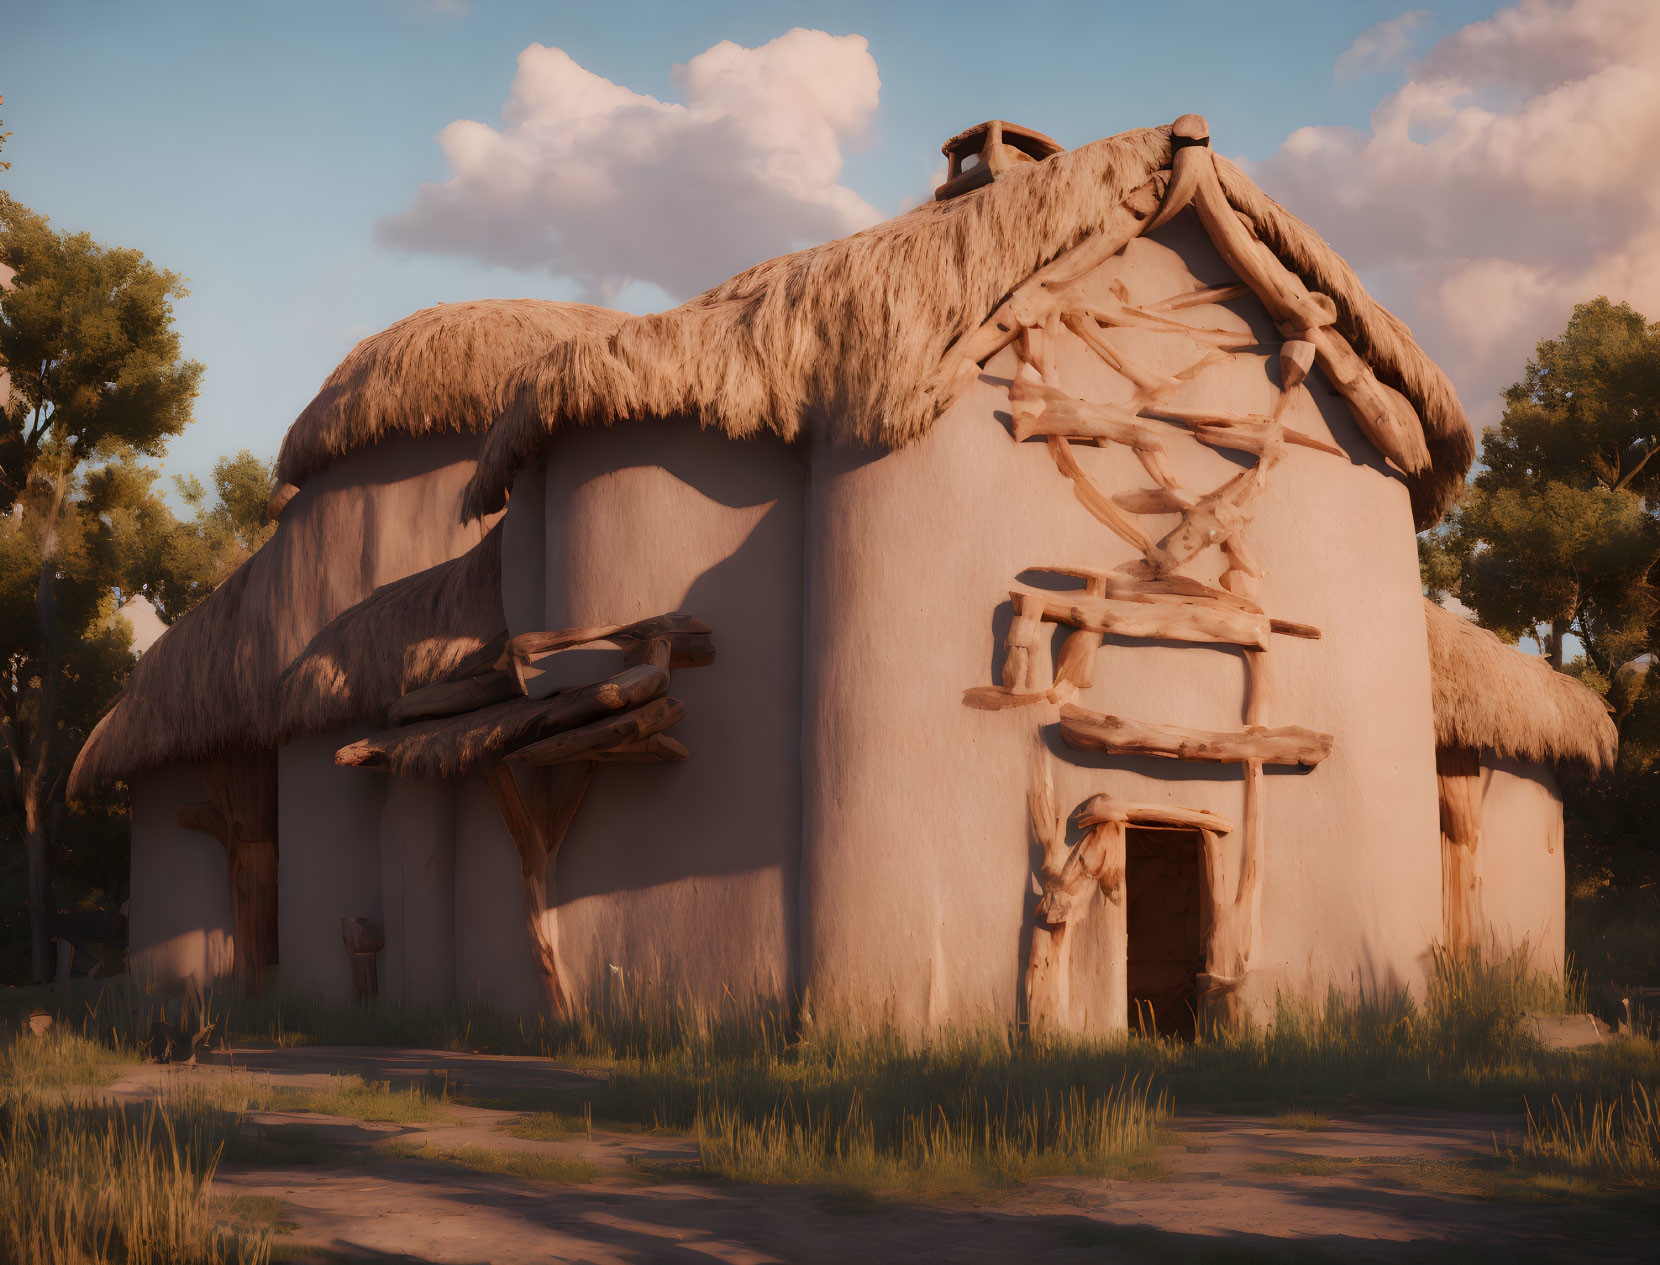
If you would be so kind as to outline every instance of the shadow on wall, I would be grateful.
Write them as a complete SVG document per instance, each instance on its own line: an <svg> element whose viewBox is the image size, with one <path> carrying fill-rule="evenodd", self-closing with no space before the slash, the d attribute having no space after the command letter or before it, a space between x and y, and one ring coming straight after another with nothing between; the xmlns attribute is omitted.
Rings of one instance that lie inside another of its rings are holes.
<svg viewBox="0 0 1660 1265"><path fill-rule="evenodd" d="M700 617L713 628L718 658L711 666L675 673L669 692L686 703L686 717L675 730L692 752L686 765L604 765L575 821L559 862L561 901L785 866L785 891L793 890L801 796L799 758L788 759L789 785L779 785L779 751L799 751L801 721L805 464L802 454L773 439L730 440L682 423L628 423L651 461L594 467L591 478L641 469L660 470L710 506L712 530L737 536L730 553L695 576L674 608ZM697 846L678 828L684 820L730 822L717 847ZM747 813L733 796L751 796L773 806ZM789 838L778 838L780 803L787 805ZM599 845L617 855L603 860L593 852Z"/></svg>

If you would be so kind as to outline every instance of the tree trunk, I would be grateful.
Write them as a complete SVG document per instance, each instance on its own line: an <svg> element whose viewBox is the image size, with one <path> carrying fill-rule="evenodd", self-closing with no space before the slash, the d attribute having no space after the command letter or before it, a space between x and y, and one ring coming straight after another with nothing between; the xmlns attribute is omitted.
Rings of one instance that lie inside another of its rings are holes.
<svg viewBox="0 0 1660 1265"><path fill-rule="evenodd" d="M31 978L38 983L53 978L54 964L49 960L50 940L50 915L52 907L52 885L49 817L45 810L43 790L38 767L30 766L23 796L27 867L27 892L29 916Z"/></svg>
<svg viewBox="0 0 1660 1265"><path fill-rule="evenodd" d="M1555 671L1563 671L1563 641L1569 625L1567 620L1561 618L1552 620L1548 651L1549 664Z"/></svg>

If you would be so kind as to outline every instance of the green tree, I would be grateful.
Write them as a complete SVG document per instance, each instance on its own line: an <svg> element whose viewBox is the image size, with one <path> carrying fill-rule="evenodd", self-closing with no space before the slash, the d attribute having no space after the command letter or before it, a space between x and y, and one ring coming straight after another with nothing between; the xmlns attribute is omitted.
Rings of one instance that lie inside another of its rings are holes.
<svg viewBox="0 0 1660 1265"><path fill-rule="evenodd" d="M1660 635L1660 461L1652 460L1660 449L1660 326L1604 297L1577 306L1562 335L1539 342L1522 379L1506 391L1503 421L1483 442L1482 465L1457 510L1443 526L1419 539L1424 585L1435 595L1454 594L1474 611L1482 624L1511 639L1529 635L1537 639L1556 668L1575 671L1609 700L1620 730L1622 754L1613 797L1625 805L1627 822L1657 789L1649 786L1660 760L1660 680L1651 686L1648 665ZM1563 647L1571 634L1584 648L1584 661L1565 665Z"/></svg>
<svg viewBox="0 0 1660 1265"><path fill-rule="evenodd" d="M10 289L0 294L0 363L10 372L10 395L0 416L0 489L9 512L0 527L0 651L4 656L0 719L9 771L8 807L17 818L27 854L31 973L38 979L47 971L54 802L59 802L69 757L130 664L130 630L113 615L120 595L147 589L156 556L173 560L162 600L182 607L209 587L212 577L188 576L191 550L178 550L180 526L152 487L155 474L137 465L140 457L157 457L189 421L203 367L182 357L171 302L186 293L180 277L154 267L139 251L98 244L85 234L59 234L41 217L0 192L0 262L16 274Z"/></svg>

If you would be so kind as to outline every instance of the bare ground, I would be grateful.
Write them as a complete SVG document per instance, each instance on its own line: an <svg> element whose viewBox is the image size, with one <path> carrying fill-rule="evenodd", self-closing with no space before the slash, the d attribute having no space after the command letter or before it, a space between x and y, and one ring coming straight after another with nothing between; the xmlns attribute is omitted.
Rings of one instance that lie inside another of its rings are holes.
<svg viewBox="0 0 1660 1265"><path fill-rule="evenodd" d="M1181 1140L1163 1150L1166 1177L1139 1181L1049 1179L982 1203L935 1206L861 1200L811 1188L738 1186L690 1177L697 1150L691 1139L595 1128L593 1135L550 1142L526 1141L498 1131L513 1112L447 1104L430 1123L398 1126L297 1112L256 1112L250 1127L279 1139L284 1125L305 1125L324 1146L308 1157L273 1144L269 1158L221 1166L215 1193L277 1197L293 1230L280 1241L286 1259L465 1263L718 1261L746 1265L770 1262L1239 1261L1648 1261L1660 1256L1660 1205L1508 1202L1471 1179L1470 1163L1493 1155L1494 1139L1521 1133L1517 1118L1434 1111L1355 1114L1307 1132L1256 1117L1208 1112L1180 1113ZM307 1047L284 1050L238 1049L233 1065L280 1084L309 1085L341 1073L399 1082L448 1073L451 1089L482 1097L592 1085L596 1078L546 1060L411 1050ZM390 1140L448 1150L459 1146L591 1162L600 1176L575 1184L483 1173L438 1160L374 1154L373 1144ZM223 1075L224 1068L147 1067L134 1070L109 1091L121 1099L149 1097L174 1078Z"/></svg>

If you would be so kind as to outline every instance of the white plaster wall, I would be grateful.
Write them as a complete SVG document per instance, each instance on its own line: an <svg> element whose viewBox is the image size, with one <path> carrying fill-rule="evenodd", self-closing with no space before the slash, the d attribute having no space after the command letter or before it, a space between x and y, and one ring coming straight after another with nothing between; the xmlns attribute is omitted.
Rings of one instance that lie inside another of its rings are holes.
<svg viewBox="0 0 1660 1265"><path fill-rule="evenodd" d="M601 765L557 862L561 946L578 990L620 971L629 987L659 986L708 1001L750 990L785 993L793 984L801 772L802 510L805 473L801 457L775 440L732 441L682 422L621 424L563 435L546 467L545 628L628 621L673 610L693 613L714 628L717 663L675 672L670 693L685 703L685 717L672 732L692 753L685 765Z"/></svg>
<svg viewBox="0 0 1660 1265"><path fill-rule="evenodd" d="M191 977L209 981L229 974L233 968L234 922L224 847L211 836L178 826L177 805L205 801L208 795L194 765L169 765L134 780L132 793L131 868L129 915L130 970L146 984Z"/></svg>
<svg viewBox="0 0 1660 1265"><path fill-rule="evenodd" d="M1061 744L1055 707L984 713L962 705L964 688L998 683L1009 593L1023 569L1053 563L1113 569L1132 551L1079 504L1040 441L1015 445L1008 430L1006 382L1017 361L1002 352L924 440L894 454L815 449L810 497L804 754L803 969L819 1018L861 1025L893 1020L907 1031L1014 1017L1030 931L1032 851L1024 808L1030 755L1039 742L1053 752L1058 797L1065 812L1098 791L1213 810L1243 820L1239 768L1084 755ZM1419 986L1441 910L1437 815L1425 634L1407 489L1387 470L1318 373L1292 424L1349 452L1349 461L1294 447L1271 476L1249 537L1268 570L1262 601L1272 615L1322 627L1321 641L1274 638L1275 699L1269 719L1335 733L1334 754L1314 772L1271 771L1267 777L1260 935L1245 999L1261 1015L1278 989ZM1227 729L1241 726L1245 684L1242 655L1227 650L1108 640L1081 706L1148 721ZM1134 303L1233 280L1188 212L1090 281L1103 288L1116 275ZM1278 334L1253 300L1230 306L1247 313L1261 343L1183 390L1172 402L1267 414L1276 400ZM1133 388L1068 333L1059 358L1063 387L1084 399L1125 400ZM1113 1029L1125 1017L1101 1011L1103 955L1091 939L1105 919L1084 926L1072 987L1087 1029ZM1210 489L1241 467L1170 428L1171 465L1189 488ZM1108 493L1151 484L1129 449L1076 447L1076 458ZM1154 369L1177 371L1200 358L1197 344L1149 335L1119 343ZM1181 313L1198 324L1239 326L1240 318L1213 306ZM1155 539L1178 519L1145 519ZM1227 881L1238 881L1237 844Z"/></svg>
<svg viewBox="0 0 1660 1265"><path fill-rule="evenodd" d="M452 783L456 819L453 898L454 938L454 984L457 1000L481 1002L509 1014L533 1015L543 1007L543 986L533 963L533 948L523 919L518 854L482 777L472 775Z"/></svg>
<svg viewBox="0 0 1660 1265"><path fill-rule="evenodd" d="M386 1000L411 1006L445 1004L455 996L455 796L453 783L433 779L387 778L380 820L380 849L383 913L386 941L378 966L381 994Z"/></svg>
<svg viewBox="0 0 1660 1265"><path fill-rule="evenodd" d="M1535 969L1560 976L1564 960L1565 911L1564 828L1560 790L1549 768L1482 752L1482 831L1476 864L1488 944L1502 954L1525 948Z"/></svg>
<svg viewBox="0 0 1660 1265"><path fill-rule="evenodd" d="M350 916L382 918L381 812L389 779L383 774L333 764L336 749L369 733L367 727L299 739L278 750L278 931L283 990L338 1004L350 1003L353 995L349 958L342 939L341 920Z"/></svg>

